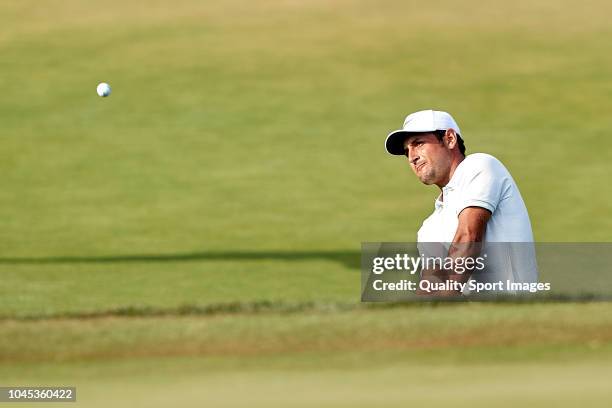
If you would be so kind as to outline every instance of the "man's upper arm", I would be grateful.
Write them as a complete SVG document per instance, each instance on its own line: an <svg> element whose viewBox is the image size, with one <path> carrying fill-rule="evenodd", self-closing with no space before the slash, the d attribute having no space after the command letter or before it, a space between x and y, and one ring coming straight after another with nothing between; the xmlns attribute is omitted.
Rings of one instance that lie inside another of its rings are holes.
<svg viewBox="0 0 612 408"><path fill-rule="evenodd" d="M464 171L464 175L458 189L459 196L456 208L458 216L466 207L478 207L489 210L491 213L495 212L500 202L505 195L508 187L508 176L507 172L501 163L492 157L479 155L476 160L472 160Z"/></svg>
<svg viewBox="0 0 612 408"><path fill-rule="evenodd" d="M458 216L458 225L453 242L482 242L484 239L487 224L492 214L488 209L477 207L467 207L462 210Z"/></svg>

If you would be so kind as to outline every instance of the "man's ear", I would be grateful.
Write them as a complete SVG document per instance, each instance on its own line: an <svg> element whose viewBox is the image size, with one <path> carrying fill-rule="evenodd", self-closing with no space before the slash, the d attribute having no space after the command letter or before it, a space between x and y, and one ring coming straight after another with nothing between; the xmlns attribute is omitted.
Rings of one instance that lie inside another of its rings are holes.
<svg viewBox="0 0 612 408"><path fill-rule="evenodd" d="M446 146L450 149L453 149L456 145L457 147L457 135L454 129L447 129L444 136L444 142Z"/></svg>

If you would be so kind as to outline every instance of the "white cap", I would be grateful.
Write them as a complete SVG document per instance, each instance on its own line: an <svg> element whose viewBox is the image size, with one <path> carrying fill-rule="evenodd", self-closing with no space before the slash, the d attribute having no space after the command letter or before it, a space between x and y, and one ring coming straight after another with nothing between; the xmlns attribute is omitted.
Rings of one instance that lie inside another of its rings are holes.
<svg viewBox="0 0 612 408"><path fill-rule="evenodd" d="M403 144L407 136L412 133L417 133L432 132L438 130L442 130L453 129L458 135L462 134L456 122L449 113L441 111L427 110L423 110L411 114L406 117L402 129L394 131L388 135L385 144L386 149L390 154L397 155L404 155L405 153Z"/></svg>

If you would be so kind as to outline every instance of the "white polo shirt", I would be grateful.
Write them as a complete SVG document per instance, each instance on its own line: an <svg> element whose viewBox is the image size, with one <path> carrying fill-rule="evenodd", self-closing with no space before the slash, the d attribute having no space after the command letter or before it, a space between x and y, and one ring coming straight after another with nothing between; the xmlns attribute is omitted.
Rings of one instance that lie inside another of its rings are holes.
<svg viewBox="0 0 612 408"><path fill-rule="evenodd" d="M527 210L516 183L502 163L493 156L482 153L476 153L467 156L457 167L451 179L435 202L434 212L425 220L418 232L418 242L452 243L457 229L459 213L467 207L480 207L489 210L492 215L488 222L484 239L487 256L487 277L477 279L487 281L508 280L515 282L537 282L538 274L531 226ZM486 245L490 243L524 243L522 244L504 244Z"/></svg>

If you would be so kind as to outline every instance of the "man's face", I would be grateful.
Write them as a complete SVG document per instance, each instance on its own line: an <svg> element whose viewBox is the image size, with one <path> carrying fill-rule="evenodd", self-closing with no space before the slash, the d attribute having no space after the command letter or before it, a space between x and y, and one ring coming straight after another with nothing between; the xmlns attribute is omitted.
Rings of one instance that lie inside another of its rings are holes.
<svg viewBox="0 0 612 408"><path fill-rule="evenodd" d="M451 150L432 133L424 133L408 136L404 142L404 150L412 169L421 182L427 185L435 184L441 186L445 185L449 179L452 157Z"/></svg>

